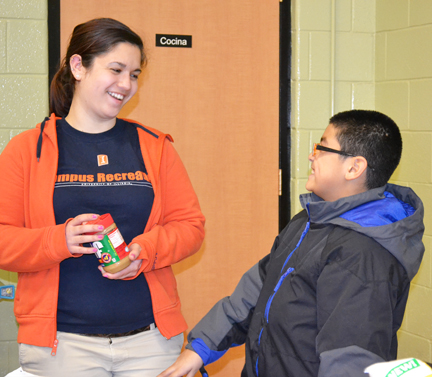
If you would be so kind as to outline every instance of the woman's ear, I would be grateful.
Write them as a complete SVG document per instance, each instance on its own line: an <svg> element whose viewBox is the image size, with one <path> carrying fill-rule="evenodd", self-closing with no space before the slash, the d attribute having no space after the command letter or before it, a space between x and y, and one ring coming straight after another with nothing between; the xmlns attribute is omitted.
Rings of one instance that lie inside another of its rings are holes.
<svg viewBox="0 0 432 377"><path fill-rule="evenodd" d="M368 164L366 159L361 156L351 157L351 161L345 176L346 179L350 181L357 179L362 176L365 172L367 168Z"/></svg>
<svg viewBox="0 0 432 377"><path fill-rule="evenodd" d="M80 55L76 54L70 58L70 66L72 74L74 77L76 81L80 81L82 77L84 72L84 68L82 64L82 59Z"/></svg>

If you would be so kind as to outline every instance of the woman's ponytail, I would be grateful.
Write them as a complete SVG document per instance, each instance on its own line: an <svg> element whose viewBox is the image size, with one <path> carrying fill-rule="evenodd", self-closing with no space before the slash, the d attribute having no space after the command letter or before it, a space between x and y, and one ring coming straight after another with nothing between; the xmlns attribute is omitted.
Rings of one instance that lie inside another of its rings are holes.
<svg viewBox="0 0 432 377"><path fill-rule="evenodd" d="M54 112L57 116L64 117L68 114L71 105L74 92L75 82L74 76L72 74L70 69L69 62L63 61L61 68L57 71L52 80L50 87L50 114Z"/></svg>

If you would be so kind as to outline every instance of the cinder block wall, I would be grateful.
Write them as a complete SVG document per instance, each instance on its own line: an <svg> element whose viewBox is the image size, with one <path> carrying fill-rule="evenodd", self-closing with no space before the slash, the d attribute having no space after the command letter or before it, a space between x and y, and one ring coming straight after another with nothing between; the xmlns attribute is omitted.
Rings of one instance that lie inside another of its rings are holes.
<svg viewBox="0 0 432 377"><path fill-rule="evenodd" d="M298 198L299 194L306 192L305 185L310 169L308 157L314 142L318 142L332 114L353 108L374 109L375 103L374 70L375 0L338 0L333 2L329 0L292 0L292 159L291 196L293 215L301 210Z"/></svg>
<svg viewBox="0 0 432 377"><path fill-rule="evenodd" d="M411 288L408 306L399 338L400 343L399 358L415 356L428 362L432 361L432 323L431 319L432 303L431 260L430 256L432 229L432 161L431 157L432 137L432 108L431 104L432 92L432 67L430 63L432 56L432 2L425 0L405 1L377 0L376 37L376 109L387 113L401 126L404 145L401 163L393 177L396 182L412 187L424 202L426 230L424 240L426 248L426 253L419 273L414 280Z"/></svg>
<svg viewBox="0 0 432 377"><path fill-rule="evenodd" d="M47 0L0 0L0 153L12 137L25 129L32 128L48 114L48 56L47 37ZM18 367L17 325L13 313L13 301L0 300L0 377L5 375ZM17 274L0 270L0 285L17 284Z"/></svg>

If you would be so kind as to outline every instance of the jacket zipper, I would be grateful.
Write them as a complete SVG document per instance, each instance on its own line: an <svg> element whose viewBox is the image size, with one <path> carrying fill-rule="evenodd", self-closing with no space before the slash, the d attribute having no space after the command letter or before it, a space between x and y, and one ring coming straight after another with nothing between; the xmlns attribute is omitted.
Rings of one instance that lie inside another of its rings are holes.
<svg viewBox="0 0 432 377"><path fill-rule="evenodd" d="M51 356L52 354L52 356L56 356L57 348L58 344L58 340L56 339L55 338L54 344L52 348Z"/></svg>
<svg viewBox="0 0 432 377"><path fill-rule="evenodd" d="M267 324L269 321L269 313L270 307L272 303L274 297L284 280L290 273L294 271L294 268L290 267L281 277L278 282L272 294L268 300L265 310L265 317Z"/></svg>
<svg viewBox="0 0 432 377"><path fill-rule="evenodd" d="M266 305L265 311L264 315L267 323L269 322L269 312L271 304L275 295L282 284L284 280L290 273L294 271L294 268L290 267L280 278L275 288ZM259 335L258 342L258 346L260 345L262 332L263 334L264 327L262 327ZM256 371L256 375L258 376L258 365L259 355L257 358L255 367Z"/></svg>
<svg viewBox="0 0 432 377"><path fill-rule="evenodd" d="M269 323L269 313L272 302L275 295L285 279L288 275L294 271L294 268L290 267L280 278L267 302L264 315L266 322ZM310 228L310 222L308 221L306 225L296 246L288 256L285 261L281 270L281 273L292 255L298 248L302 242L308 232ZM258 368L258 364L259 356L258 356L255 364L255 368L256 376L259 377ZM260 346L261 338L262 332L263 334L264 327L262 327L258 339L258 346Z"/></svg>

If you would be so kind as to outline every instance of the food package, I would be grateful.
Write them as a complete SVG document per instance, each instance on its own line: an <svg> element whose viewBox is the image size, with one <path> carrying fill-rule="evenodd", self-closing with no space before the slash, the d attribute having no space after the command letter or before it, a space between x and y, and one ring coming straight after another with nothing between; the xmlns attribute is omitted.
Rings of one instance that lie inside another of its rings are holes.
<svg viewBox="0 0 432 377"><path fill-rule="evenodd" d="M394 360L394 361L378 363L372 365L366 368L364 372L369 374L370 377L432 377L432 369L424 362L415 358L407 358L409 359Z"/></svg>

